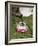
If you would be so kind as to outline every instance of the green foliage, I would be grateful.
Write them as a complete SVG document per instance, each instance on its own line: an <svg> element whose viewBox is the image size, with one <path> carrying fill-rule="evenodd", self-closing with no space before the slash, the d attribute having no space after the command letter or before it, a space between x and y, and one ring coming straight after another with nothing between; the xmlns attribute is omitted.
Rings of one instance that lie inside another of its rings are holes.
<svg viewBox="0 0 38 46"><path fill-rule="evenodd" d="M33 20L31 19L33 19L32 15L28 17L23 17L23 21L25 22L28 27L29 28L27 32L23 33L19 32L16 32L16 23L19 23L21 20L21 18L15 16L11 16L10 19L10 36L11 38L9 39L16 39L20 38L18 39L23 38L32 38L33 29L32 31L33 28L31 27L33 26L32 22Z"/></svg>

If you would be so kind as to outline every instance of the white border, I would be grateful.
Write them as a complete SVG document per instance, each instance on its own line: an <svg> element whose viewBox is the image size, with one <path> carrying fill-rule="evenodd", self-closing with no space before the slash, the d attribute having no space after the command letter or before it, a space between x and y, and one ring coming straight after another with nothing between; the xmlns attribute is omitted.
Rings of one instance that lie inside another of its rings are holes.
<svg viewBox="0 0 38 46"><path fill-rule="evenodd" d="M33 38L27 38L27 39L12 39L10 40L10 26L9 26L10 25L10 4L14 4L14 5L24 5L24 6L27 6L27 4L19 4L19 3L8 3L8 10L9 12L8 12L8 43L17 43L17 42L32 42L32 41L36 41L36 12L35 12L36 11L36 5L33 5L33 4L28 5L28 6L34 6L34 10L33 10ZM10 40L10 41L9 40Z"/></svg>

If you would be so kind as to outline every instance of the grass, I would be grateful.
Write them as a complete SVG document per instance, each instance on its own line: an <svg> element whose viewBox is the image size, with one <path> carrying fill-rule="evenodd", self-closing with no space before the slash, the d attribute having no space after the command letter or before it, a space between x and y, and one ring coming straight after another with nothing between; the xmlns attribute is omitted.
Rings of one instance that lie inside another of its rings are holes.
<svg viewBox="0 0 38 46"><path fill-rule="evenodd" d="M27 38L32 38L33 29L32 31L33 28L31 27L33 26L32 19L33 19L32 15L28 17L23 17L23 21L26 23L29 28L29 30L28 31L24 33L18 32L16 32L16 23L19 23L21 20L21 18L15 16L11 16L10 19L10 39L16 39Z"/></svg>

